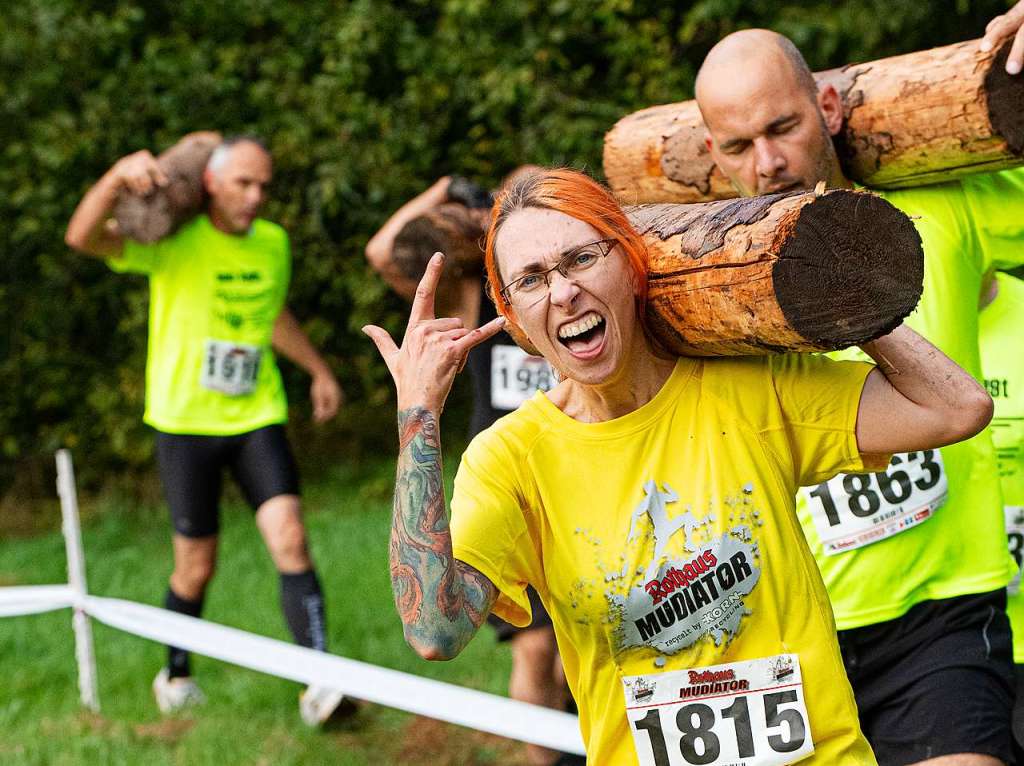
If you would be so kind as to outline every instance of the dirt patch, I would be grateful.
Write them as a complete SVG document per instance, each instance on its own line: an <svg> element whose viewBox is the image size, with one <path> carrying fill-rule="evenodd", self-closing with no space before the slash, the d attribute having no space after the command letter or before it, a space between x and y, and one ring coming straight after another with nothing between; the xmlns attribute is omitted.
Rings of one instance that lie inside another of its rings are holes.
<svg viewBox="0 0 1024 766"><path fill-rule="evenodd" d="M162 742L175 743L187 734L195 725L195 721L186 719L165 719L151 723L138 724L133 727L133 732L137 738L158 740Z"/></svg>
<svg viewBox="0 0 1024 766"><path fill-rule="evenodd" d="M472 730L424 717L414 717L403 729L401 737L401 747L394 762L416 766L483 766L487 764L501 764L511 766L526 766L524 744L501 737Z"/></svg>

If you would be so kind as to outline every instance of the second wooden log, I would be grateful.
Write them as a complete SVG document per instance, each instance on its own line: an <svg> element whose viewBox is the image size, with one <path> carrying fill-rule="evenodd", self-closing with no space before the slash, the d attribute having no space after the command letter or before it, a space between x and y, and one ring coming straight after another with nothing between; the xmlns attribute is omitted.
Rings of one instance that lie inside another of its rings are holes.
<svg viewBox="0 0 1024 766"><path fill-rule="evenodd" d="M844 103L845 125L835 144L847 176L870 187L893 188L924 185L952 179L965 174L1024 165L1024 77L1007 75L1004 68L1010 42L994 53L980 53L975 40L815 74L819 84L834 84ZM696 202L737 196L730 183L714 163L704 144L705 127L695 101L646 108L623 118L605 136L604 169L610 187L623 205L651 202Z"/></svg>

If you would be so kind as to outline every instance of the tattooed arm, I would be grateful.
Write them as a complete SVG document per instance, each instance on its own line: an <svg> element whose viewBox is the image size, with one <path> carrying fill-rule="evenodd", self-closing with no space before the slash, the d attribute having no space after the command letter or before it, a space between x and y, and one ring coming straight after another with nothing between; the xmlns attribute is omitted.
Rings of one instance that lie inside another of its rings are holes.
<svg viewBox="0 0 1024 766"><path fill-rule="evenodd" d="M490 580L474 568L454 558L445 507L440 442L435 414L421 406L399 411L398 415L400 442L390 548L390 570L396 605L403 622L406 641L424 658L432 660L450 659L456 656L475 634L489 612L497 596L497 590Z"/></svg>
<svg viewBox="0 0 1024 766"><path fill-rule="evenodd" d="M417 289L401 349L384 329L370 325L362 328L377 346L395 381L398 395L400 447L396 481L390 549L390 566L393 590L407 641L423 658L435 660L454 658L475 634L497 597L496 587L476 569L454 558L444 496L438 419L454 379L470 349L500 331L504 321L501 317L473 330L467 330L459 319L437 319L434 315L434 293L442 269L443 258L437 253L431 260Z"/></svg>

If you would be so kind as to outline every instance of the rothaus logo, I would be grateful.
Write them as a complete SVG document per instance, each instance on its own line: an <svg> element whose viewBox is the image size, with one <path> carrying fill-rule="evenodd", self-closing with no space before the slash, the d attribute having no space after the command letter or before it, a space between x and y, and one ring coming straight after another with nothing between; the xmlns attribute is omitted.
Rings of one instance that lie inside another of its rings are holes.
<svg viewBox="0 0 1024 766"><path fill-rule="evenodd" d="M717 565L718 561L714 554L710 550L706 550L680 568L670 567L661 580L655 579L648 582L645 587L654 604L660 603L662 599L670 595L677 589L688 585Z"/></svg>

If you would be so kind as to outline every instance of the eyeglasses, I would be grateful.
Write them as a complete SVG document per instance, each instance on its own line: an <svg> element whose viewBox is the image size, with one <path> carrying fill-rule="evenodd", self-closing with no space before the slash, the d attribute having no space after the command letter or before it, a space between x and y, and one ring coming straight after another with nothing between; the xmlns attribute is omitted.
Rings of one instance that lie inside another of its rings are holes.
<svg viewBox="0 0 1024 766"><path fill-rule="evenodd" d="M586 278L587 273L592 271L599 262L603 261L617 244L616 239L604 239L576 247L562 255L557 264L550 269L527 273L502 287L498 293L504 301L521 309L529 308L544 299L549 293L552 273L556 271L564 277L577 283Z"/></svg>

